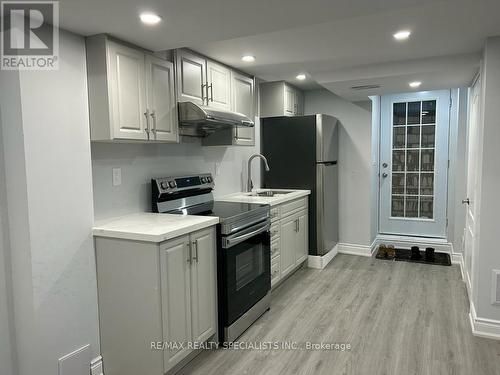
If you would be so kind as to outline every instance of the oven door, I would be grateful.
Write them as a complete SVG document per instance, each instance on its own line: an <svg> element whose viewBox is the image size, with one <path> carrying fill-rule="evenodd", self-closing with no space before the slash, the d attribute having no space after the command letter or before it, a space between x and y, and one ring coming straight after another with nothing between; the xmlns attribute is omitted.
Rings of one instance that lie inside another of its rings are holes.
<svg viewBox="0 0 500 375"><path fill-rule="evenodd" d="M222 263L223 282L221 286L223 290L223 302L222 306L224 317L224 326L229 326L266 295L271 287L270 262L270 244L269 221L266 220L236 233L223 237L220 252Z"/></svg>

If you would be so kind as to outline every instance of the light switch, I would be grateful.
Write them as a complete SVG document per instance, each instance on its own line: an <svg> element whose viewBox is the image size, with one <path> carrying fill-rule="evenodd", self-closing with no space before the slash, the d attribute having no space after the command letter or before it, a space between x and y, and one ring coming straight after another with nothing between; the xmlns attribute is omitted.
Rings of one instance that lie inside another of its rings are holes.
<svg viewBox="0 0 500 375"><path fill-rule="evenodd" d="M122 179L121 168L113 168L112 171L112 185L115 186L120 186L122 182Z"/></svg>

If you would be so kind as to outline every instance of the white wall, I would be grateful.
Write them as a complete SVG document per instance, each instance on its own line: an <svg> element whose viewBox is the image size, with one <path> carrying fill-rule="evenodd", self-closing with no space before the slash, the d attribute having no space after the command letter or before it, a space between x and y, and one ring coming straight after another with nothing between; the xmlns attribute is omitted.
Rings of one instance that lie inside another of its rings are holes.
<svg viewBox="0 0 500 375"><path fill-rule="evenodd" d="M256 117L256 146L202 147L199 140L191 139L190 143L170 144L92 143L92 164L95 213L96 219L135 212L151 211L151 192L150 181L152 177L161 177L203 172L209 172L213 174L215 179L215 189L214 193L216 197L240 191L246 187L246 178L247 162L250 155L260 150L259 121ZM255 187L260 187L260 161L255 160L252 165L252 177ZM112 168L122 168L122 186L112 186ZM215 166L217 162L220 166L219 175L215 175Z"/></svg>
<svg viewBox="0 0 500 375"><path fill-rule="evenodd" d="M332 115L339 119L341 126L339 136L339 240L342 243L367 246L372 244L372 194L371 139L371 112L336 95L324 89L305 92L305 114L311 114L322 113Z"/></svg>
<svg viewBox="0 0 500 375"><path fill-rule="evenodd" d="M15 319L15 332L19 374L57 375L57 359L89 343L92 357L99 354L95 261L91 231L93 220L91 170L84 38L60 31L60 58L58 71L6 72L2 72L1 114L3 127L8 219L11 253L13 300Z"/></svg>
<svg viewBox="0 0 500 375"><path fill-rule="evenodd" d="M482 134L480 134L479 156L481 168L478 172L479 178L477 204L478 209L477 220L478 224L476 248L473 261L472 300L478 317L495 321L500 332L500 305L491 305L492 275L492 269L500 270L500 253L498 243L498 239L500 203L499 195L500 189L500 104L500 37L494 37L487 40L484 52L482 71Z"/></svg>

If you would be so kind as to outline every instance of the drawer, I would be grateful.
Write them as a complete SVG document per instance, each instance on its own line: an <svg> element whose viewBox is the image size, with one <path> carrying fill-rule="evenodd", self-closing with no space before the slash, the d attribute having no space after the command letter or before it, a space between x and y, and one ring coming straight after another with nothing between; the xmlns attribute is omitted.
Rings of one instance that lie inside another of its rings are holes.
<svg viewBox="0 0 500 375"><path fill-rule="evenodd" d="M282 204L280 208L281 210L281 218L283 218L291 214L300 210L307 209L308 205L308 198L307 196L287 203Z"/></svg>
<svg viewBox="0 0 500 375"><path fill-rule="evenodd" d="M274 283L280 279L280 257L278 256L272 260L271 263L271 285L275 284Z"/></svg>
<svg viewBox="0 0 500 375"><path fill-rule="evenodd" d="M280 255L280 238L278 238L272 242L271 243L270 249L271 255L271 259L274 259L275 257Z"/></svg>
<svg viewBox="0 0 500 375"><path fill-rule="evenodd" d="M271 222L273 222L277 220L279 220L280 216L280 210L279 206L277 207L272 207L270 211L270 214Z"/></svg>
<svg viewBox="0 0 500 375"><path fill-rule="evenodd" d="M273 241L278 238L280 237L280 225L279 221L277 222L272 223L270 229L271 241Z"/></svg>

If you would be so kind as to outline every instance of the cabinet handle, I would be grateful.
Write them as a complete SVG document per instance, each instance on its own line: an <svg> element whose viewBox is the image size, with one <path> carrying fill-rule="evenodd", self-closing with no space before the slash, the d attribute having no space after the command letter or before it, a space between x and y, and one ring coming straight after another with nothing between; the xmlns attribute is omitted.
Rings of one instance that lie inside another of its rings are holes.
<svg viewBox="0 0 500 375"><path fill-rule="evenodd" d="M149 140L150 128L149 118L150 114L149 109L146 109L145 113L144 111L144 115L146 118L146 128L145 130L148 136L148 138Z"/></svg>
<svg viewBox="0 0 500 375"><path fill-rule="evenodd" d="M192 263L192 247L190 242L188 242L188 256L187 263Z"/></svg>
<svg viewBox="0 0 500 375"><path fill-rule="evenodd" d="M210 84L210 101L214 102L213 101L213 84ZM207 96L208 98L208 94L207 92Z"/></svg>
<svg viewBox="0 0 500 375"><path fill-rule="evenodd" d="M201 92L202 104L205 104L205 100L204 89L206 85L207 87L207 84L203 83L201 85ZM208 103L208 99L207 97L207 101ZM207 95L208 97L208 92Z"/></svg>
<svg viewBox="0 0 500 375"><path fill-rule="evenodd" d="M300 229L300 218L297 219L297 224L298 230L297 230L299 233Z"/></svg>
<svg viewBox="0 0 500 375"><path fill-rule="evenodd" d="M194 242L192 243L195 251L195 256L191 259L194 259L192 260L198 262L198 240L194 240L196 241L192 241Z"/></svg>
<svg viewBox="0 0 500 375"><path fill-rule="evenodd" d="M296 219L295 222L295 231L298 232L299 230L299 219Z"/></svg>
<svg viewBox="0 0 500 375"><path fill-rule="evenodd" d="M155 110L153 110L150 115L153 120L153 126L152 130L153 134L157 135L156 134L157 126L157 121L156 114Z"/></svg>

